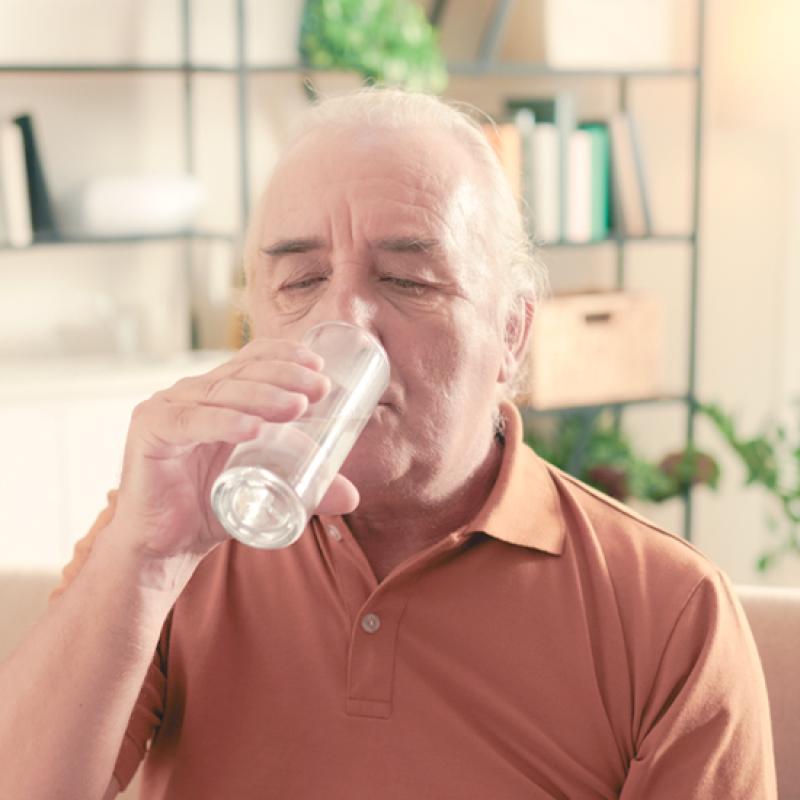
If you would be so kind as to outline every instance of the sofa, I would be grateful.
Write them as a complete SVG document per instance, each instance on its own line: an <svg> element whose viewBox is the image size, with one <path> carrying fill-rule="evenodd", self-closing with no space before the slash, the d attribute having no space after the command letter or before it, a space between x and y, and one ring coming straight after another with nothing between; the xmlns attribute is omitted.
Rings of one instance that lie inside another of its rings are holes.
<svg viewBox="0 0 800 800"><path fill-rule="evenodd" d="M736 590L748 618L761 658L768 688L773 727L780 800L800 800L800 588L747 586L739 585ZM48 595L58 581L58 575L51 573L13 573L0 576L0 661L11 651L45 610ZM137 779L120 797L136 798Z"/></svg>

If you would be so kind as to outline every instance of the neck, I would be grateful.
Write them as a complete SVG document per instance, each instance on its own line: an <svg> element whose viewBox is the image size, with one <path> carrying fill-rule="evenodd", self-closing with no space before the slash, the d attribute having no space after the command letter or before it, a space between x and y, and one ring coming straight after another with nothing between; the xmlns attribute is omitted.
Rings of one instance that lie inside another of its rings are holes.
<svg viewBox="0 0 800 800"><path fill-rule="evenodd" d="M452 481L433 496L423 497L417 492L390 491L388 501L384 499L377 505L365 504L345 519L371 565L378 581L382 580L397 564L449 534L469 524L483 506L496 481L502 460L502 445L493 434L487 441L474 465L461 473L460 479Z"/></svg>

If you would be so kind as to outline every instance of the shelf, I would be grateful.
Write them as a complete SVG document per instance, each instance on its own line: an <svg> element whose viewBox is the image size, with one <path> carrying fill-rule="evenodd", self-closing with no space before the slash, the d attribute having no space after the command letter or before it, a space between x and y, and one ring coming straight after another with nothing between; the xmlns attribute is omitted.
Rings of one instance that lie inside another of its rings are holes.
<svg viewBox="0 0 800 800"><path fill-rule="evenodd" d="M34 247L97 244L111 244L177 240L187 238L199 240L235 242L238 237L236 234L195 231L178 231L161 234L150 234L109 237L72 237L49 241L37 241L27 247L14 247L5 243L0 243L0 251L6 250L22 251ZM638 242L667 243L694 243L696 237L692 234L663 234L638 237L614 236L587 242L575 242L567 241L538 243L537 247L542 250L557 248L582 248L600 246L604 244L613 244L617 246Z"/></svg>
<svg viewBox="0 0 800 800"><path fill-rule="evenodd" d="M473 77L543 77L591 79L595 78L616 79L697 77L701 72L695 67L616 69L601 68L597 69L561 69L542 64L487 61L489 62L459 63L450 63L447 68L450 75Z"/></svg>
<svg viewBox="0 0 800 800"><path fill-rule="evenodd" d="M523 406L519 406L523 417L528 416L537 417L575 413L595 413L607 409L620 409L631 406L654 405L683 404L692 403L688 394L675 394L673 395L663 395L652 397L597 404L581 405L548 409L540 409Z"/></svg>
<svg viewBox="0 0 800 800"><path fill-rule="evenodd" d="M0 65L0 74L7 73L135 73L139 72L148 73L183 73L190 72L213 73L235 73L239 70L234 66L213 65L165 64L60 64L55 63L50 65L38 64L8 64Z"/></svg>
<svg viewBox="0 0 800 800"><path fill-rule="evenodd" d="M591 247L611 243L619 246L630 243L642 242L655 243L682 243L693 244L697 237L691 233L684 234L656 234L641 236L612 235L602 239L598 239L585 242L562 241L552 242L540 242L536 244L540 249L584 247Z"/></svg>
<svg viewBox="0 0 800 800"><path fill-rule="evenodd" d="M472 63L452 63L447 66L448 74L455 76L482 77L510 77L595 78L616 79L698 77L699 69L692 67L649 69L557 69L544 64L505 62L479 62ZM237 74L241 69L237 65L181 64L54 64L49 65L37 64L12 64L0 65L0 73L154 73L206 73ZM323 73L348 71L340 67L320 68L296 64L252 64L242 66L241 71L257 74L304 73Z"/></svg>
<svg viewBox="0 0 800 800"><path fill-rule="evenodd" d="M22 247L15 247L5 243L0 243L0 251L11 251L22 252L35 248L72 245L119 244L166 241L176 241L182 239L188 239L208 241L225 241L233 243L239 238L237 234L194 231L178 231L162 234L153 234L131 235L111 237L73 237L48 241L35 241L30 245Z"/></svg>
<svg viewBox="0 0 800 800"><path fill-rule="evenodd" d="M234 242L239 236L231 233L192 231L178 231L162 234L150 234L109 237L72 237L50 241L37 241L26 247L13 247L8 244L0 243L0 250L15 250L20 251L35 247L93 244L109 244L175 240L186 238L201 240L214 240ZM696 238L693 234L660 234L639 237L611 236L604 239L581 242L562 241L537 243L539 249L544 250L556 248L582 248L613 244L617 246L638 242L665 243L694 243Z"/></svg>

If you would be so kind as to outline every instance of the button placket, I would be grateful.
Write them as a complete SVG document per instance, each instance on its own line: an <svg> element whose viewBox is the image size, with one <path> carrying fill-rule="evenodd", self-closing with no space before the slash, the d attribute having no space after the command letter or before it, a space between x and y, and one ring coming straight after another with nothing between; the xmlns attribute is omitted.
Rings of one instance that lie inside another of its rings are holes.
<svg viewBox="0 0 800 800"><path fill-rule="evenodd" d="M407 564L401 573L394 573L378 586L354 617L348 654L346 712L350 716L387 719L392 715L396 659L401 621L414 586L423 573L422 567L434 564L460 550L464 540L448 537Z"/></svg>

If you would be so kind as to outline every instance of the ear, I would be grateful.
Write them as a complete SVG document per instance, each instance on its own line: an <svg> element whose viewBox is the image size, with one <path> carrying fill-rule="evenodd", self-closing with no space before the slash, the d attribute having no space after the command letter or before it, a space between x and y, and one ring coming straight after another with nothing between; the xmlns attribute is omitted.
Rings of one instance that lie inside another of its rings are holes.
<svg viewBox="0 0 800 800"><path fill-rule="evenodd" d="M498 383L507 383L515 372L525 352L527 343L531 332L534 313L534 303L530 298L518 297L509 311L506 318L504 330L504 349L502 361L497 379Z"/></svg>

